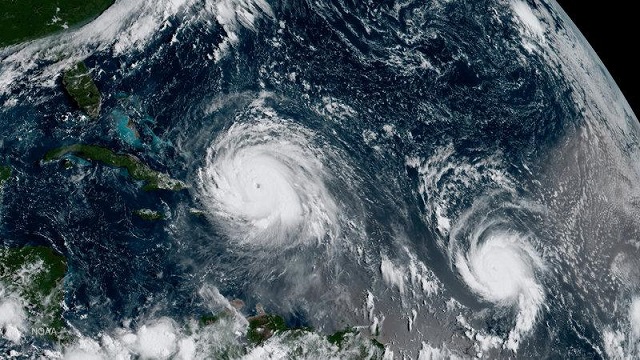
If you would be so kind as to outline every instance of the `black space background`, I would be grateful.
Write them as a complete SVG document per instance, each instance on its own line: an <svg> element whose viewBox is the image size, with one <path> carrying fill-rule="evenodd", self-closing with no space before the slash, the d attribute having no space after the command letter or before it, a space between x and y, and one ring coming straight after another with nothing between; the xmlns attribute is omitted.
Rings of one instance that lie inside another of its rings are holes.
<svg viewBox="0 0 640 360"><path fill-rule="evenodd" d="M640 92L637 81L640 77L640 57L633 56L634 52L640 52L640 12L633 9L637 6L636 1L610 1L602 2L578 0L557 0L561 6L577 26L601 59L622 91L625 97L630 104L636 116L640 116Z"/></svg>

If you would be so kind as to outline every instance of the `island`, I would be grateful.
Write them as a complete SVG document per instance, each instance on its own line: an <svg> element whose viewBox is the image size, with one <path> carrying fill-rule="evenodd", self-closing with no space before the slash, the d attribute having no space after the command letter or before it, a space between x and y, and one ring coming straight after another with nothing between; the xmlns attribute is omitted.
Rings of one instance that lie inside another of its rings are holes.
<svg viewBox="0 0 640 360"><path fill-rule="evenodd" d="M11 176L12 172L11 167L10 167L6 165L0 165L0 188Z"/></svg>
<svg viewBox="0 0 640 360"><path fill-rule="evenodd" d="M292 343L296 343L298 339L305 335L320 335L310 327L289 327L281 316L265 313L260 310L258 314L247 318L249 324L246 335L246 339L250 345L255 346L261 345L274 336L278 335L287 339ZM385 352L385 346L374 338L362 333L355 328L350 327L348 328L323 337L325 340L334 347L335 354L339 354L342 351L353 351L354 347L358 347L359 353L356 358L367 359L382 359Z"/></svg>
<svg viewBox="0 0 640 360"><path fill-rule="evenodd" d="M277 333L286 331L291 329L286 324L284 318L277 315L262 313L248 318L249 326L247 333L247 338L251 343L260 344Z"/></svg>
<svg viewBox="0 0 640 360"><path fill-rule="evenodd" d="M156 211L149 209L139 209L134 211L134 214L140 218L141 219L147 221L153 221L164 220L164 215L158 211Z"/></svg>
<svg viewBox="0 0 640 360"><path fill-rule="evenodd" d="M38 38L78 25L84 24L98 16L115 2L111 0L23 0L17 1L5 0L0 2L0 48L21 42Z"/></svg>
<svg viewBox="0 0 640 360"><path fill-rule="evenodd" d="M62 82L65 90L77 106L90 117L96 119L99 115L102 101L100 92L93 80L89 71L84 62L78 62L63 72Z"/></svg>
<svg viewBox="0 0 640 360"><path fill-rule="evenodd" d="M349 327L329 335L321 335L311 327L290 327L282 316L266 313L262 305L258 304L256 308L256 315L246 317L248 326L244 335L247 347L243 349L232 346L224 349L221 357L230 358L226 355L232 354L236 357L241 357L257 347L262 346L273 337L279 337L279 341L292 345L297 343L302 344L312 338L321 346L327 346L327 350L337 357L348 354L352 355L357 354L355 358L368 359L383 359L386 347L372 336L368 335L353 327ZM208 314L200 317L199 325L204 327L211 326L224 319L228 320L239 314L235 312L241 309L233 303L240 300L235 300L230 303L236 310L229 308L218 314Z"/></svg>
<svg viewBox="0 0 640 360"><path fill-rule="evenodd" d="M144 182L143 190L148 191L161 189L165 190L178 191L187 188L187 185L182 181L174 179L163 173L152 169L134 156L129 154L119 154L107 148L95 145L79 144L75 144L51 150L45 154L43 161L47 162L62 159L69 155L72 155L86 160L99 162L109 166L126 169L129 175L132 179Z"/></svg>

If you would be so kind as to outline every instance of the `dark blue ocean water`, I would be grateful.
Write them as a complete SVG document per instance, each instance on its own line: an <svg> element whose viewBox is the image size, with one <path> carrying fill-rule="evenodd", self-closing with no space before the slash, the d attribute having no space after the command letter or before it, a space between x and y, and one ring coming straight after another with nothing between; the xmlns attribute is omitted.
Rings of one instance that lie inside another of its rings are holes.
<svg viewBox="0 0 640 360"><path fill-rule="evenodd" d="M96 144L134 155L153 168L196 187L194 174L202 164L205 148L263 91L274 95L266 102L282 116L316 132L346 155L358 174L360 193L352 194L334 185L335 197L367 215L366 231L368 251L374 254L395 248L392 227L402 227L418 257L430 265L451 296L472 309L481 309L486 305L464 286L443 249L436 245L437 232L424 221L427 212L418 192L420 173L405 163L408 157L430 157L439 147L450 146L454 157L478 162L499 152L506 171L519 176L525 164L535 171L548 151L581 124L580 110L572 102L570 87L552 70L543 56L530 53L524 62L518 34L507 16L489 17L494 2L449 2L436 9L421 3L403 7L397 18L389 17L391 2L337 2L332 10L318 10L301 1L274 6L278 23L265 18L258 21L259 31L240 30L241 41L218 63L208 57L225 35L222 27L214 23L180 27L180 17L163 29L145 49L115 57L108 53L96 53L85 59L103 96L102 114L96 121L83 119L61 87L19 89L19 105L0 111L0 159L12 166L17 177L5 187L1 210L0 233L6 246L49 245L67 257L70 271L65 281L67 309L65 319L85 334L93 335L149 313L176 319L196 317L208 311L197 291L205 283L214 283L226 297L243 299L250 310L257 302L286 317L292 325L315 325L313 299L291 299L285 294L290 283L272 274L258 273L254 262L266 260L259 252L249 255L230 247L223 231L205 216L189 214L189 208L202 209L194 190L145 192L124 171L71 157L72 167L66 170L61 162L43 163L41 159L49 149L75 143ZM551 333L543 327L536 331L527 349L537 348L537 354L551 357L569 353L577 357L597 356L570 330L574 326L554 304L541 321L559 330ZM451 203L452 215L460 215L476 198L496 189L494 183L469 184ZM328 120L314 111L326 97L356 110L357 114L340 123ZM393 124L395 134L375 141L385 151L377 151L363 141L363 132ZM359 272L358 265L340 264L354 273L335 277L340 285L368 281L368 270ZM161 211L170 217L167 221L147 222L136 217L132 211L143 208ZM305 248L274 256L273 263L304 260ZM534 186L526 176L520 176L516 194L528 196ZM500 334L508 332L510 324L499 317L487 326ZM392 59L407 50L430 63L419 67L416 58ZM206 110L216 101L224 103L213 115ZM275 298L264 298L266 286L272 289ZM588 330L580 330L588 338L598 337ZM292 81L286 76L294 71L298 76ZM507 217L524 218L518 214L505 213ZM517 224L529 229L537 224Z"/></svg>

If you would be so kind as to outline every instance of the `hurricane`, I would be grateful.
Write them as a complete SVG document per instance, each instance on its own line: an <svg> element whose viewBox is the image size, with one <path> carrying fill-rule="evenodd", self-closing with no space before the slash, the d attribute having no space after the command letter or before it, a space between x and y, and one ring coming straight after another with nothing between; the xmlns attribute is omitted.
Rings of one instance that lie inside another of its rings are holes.
<svg viewBox="0 0 640 360"><path fill-rule="evenodd" d="M519 234L506 232L500 232L490 235L481 245L474 241L467 255L457 254L456 263L461 272L463 277L469 286L486 300L497 303L507 303L518 300L521 294L537 299L540 291L533 276L533 269L541 267L541 259Z"/></svg>
<svg viewBox="0 0 640 360"><path fill-rule="evenodd" d="M58 0L37 17L29 2L12 1L9 8L20 8L24 21L5 16L5 27L47 31L29 38L3 32L0 40L0 353L11 357L185 359L218 358L384 359L449 358L640 358L640 123L604 66L557 2L544 0L475 1L211 0L101 0L90 18L72 19L74 1Z"/></svg>
<svg viewBox="0 0 640 360"><path fill-rule="evenodd" d="M541 307L545 300L545 292L541 279L547 267L543 259L534 246L536 244L535 235L519 222L518 213L526 213L531 210L526 205L505 203L503 208L486 209L491 202L485 199L463 215L451 233L450 258L467 287L482 300L491 304L497 308L512 308L516 310L515 324L504 340L503 347L516 351L521 337L533 328L538 318Z"/></svg>
<svg viewBox="0 0 640 360"><path fill-rule="evenodd" d="M205 163L198 173L199 188L204 203L212 215L227 228L232 238L244 244L259 246L288 246L314 242L321 244L334 242L339 235L338 208L326 184L332 176L322 162L323 149L315 147L312 140L317 137L314 133L287 120L261 118L249 123L236 123L216 139L206 151Z"/></svg>

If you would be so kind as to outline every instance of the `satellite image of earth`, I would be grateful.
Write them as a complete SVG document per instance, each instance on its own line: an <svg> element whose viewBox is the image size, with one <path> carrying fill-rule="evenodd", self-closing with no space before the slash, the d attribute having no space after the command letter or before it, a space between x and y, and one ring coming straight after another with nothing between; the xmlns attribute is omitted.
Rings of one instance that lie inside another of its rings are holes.
<svg viewBox="0 0 640 360"><path fill-rule="evenodd" d="M638 359L640 350L640 124L611 76L574 24L554 0L136 0L2 1L0 58L0 359L430 359L505 358Z"/></svg>

